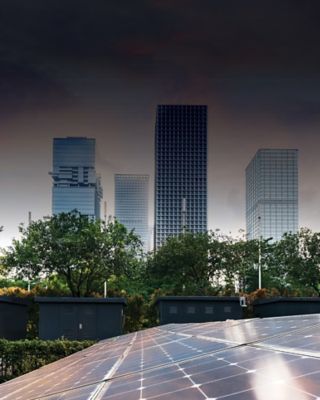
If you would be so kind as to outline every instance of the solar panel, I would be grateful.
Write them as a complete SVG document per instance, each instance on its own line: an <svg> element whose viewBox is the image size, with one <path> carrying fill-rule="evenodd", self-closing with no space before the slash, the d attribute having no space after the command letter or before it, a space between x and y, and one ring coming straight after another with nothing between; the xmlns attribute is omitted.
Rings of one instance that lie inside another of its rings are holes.
<svg viewBox="0 0 320 400"><path fill-rule="evenodd" d="M310 379L320 371L320 359L308 359L295 355L278 353L272 350L260 349L249 346L239 348L235 348L215 354L208 355L153 370L115 379L108 383L101 399L150 399L154 398L169 399L217 399L246 393L247 398L259 399L257 393L267 393L268 397L261 398L274 399L278 398L285 399L288 397L277 397L276 393L289 394L291 399L308 398L316 398L317 392L308 392L308 387L301 383L301 378L306 376Z"/></svg>
<svg viewBox="0 0 320 400"><path fill-rule="evenodd" d="M208 399L239 399L254 400L278 399L303 400L320 398L320 315L297 316L191 324L174 324L153 328L112 339L102 341L89 348L18 378L0 385L0 400L76 400L115 400L180 399L187 400Z"/></svg>
<svg viewBox="0 0 320 400"><path fill-rule="evenodd" d="M240 322L237 320L225 325L216 323L196 324L196 326L190 328L183 326L177 333L193 333L198 337L207 338L211 338L237 344L244 344L264 339L282 334L288 332L290 332L302 327L309 327L320 323L320 314L311 314L313 315L299 316L281 317L261 319L251 319L243 320Z"/></svg>
<svg viewBox="0 0 320 400"><path fill-rule="evenodd" d="M320 357L320 324L318 324L313 326L299 329L299 330L292 333L288 333L279 337L277 337L265 340L260 343L257 343L257 345L282 351L287 352L316 357Z"/></svg>

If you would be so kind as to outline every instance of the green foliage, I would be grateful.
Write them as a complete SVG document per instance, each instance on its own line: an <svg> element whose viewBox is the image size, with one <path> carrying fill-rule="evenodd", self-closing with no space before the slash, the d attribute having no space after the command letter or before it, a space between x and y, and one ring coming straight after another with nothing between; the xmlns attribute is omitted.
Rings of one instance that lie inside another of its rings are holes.
<svg viewBox="0 0 320 400"><path fill-rule="evenodd" d="M125 309L125 332L134 331L158 324L155 300L160 295L230 295L254 292L258 289L258 260L261 253L262 285L268 295L320 295L320 233L313 233L306 228L295 234L287 234L278 243L271 243L267 240L248 240L242 235L236 238L225 235L218 231L196 234L188 233L169 238L157 251L144 258L140 241L134 234L116 221L106 225L100 221L93 221L74 212L34 222L26 229L21 227L22 239L13 241L11 248L5 252L2 263L13 278L0 280L0 293L28 297L36 295L55 296L102 296L104 281L107 281L108 296L121 296L127 299L128 305ZM28 337L33 338L37 336L37 311L35 307L31 312L28 328ZM31 292L26 291L27 279L31 281ZM1 288L12 285L16 287L9 289ZM258 291L258 296L265 292Z"/></svg>
<svg viewBox="0 0 320 400"><path fill-rule="evenodd" d="M310 293L310 291L320 296L320 233L314 233L308 229L302 229L296 234L286 234L281 241L279 241L275 247L274 256L275 262L274 275L278 277L279 283L281 287L287 290L294 290L302 294Z"/></svg>
<svg viewBox="0 0 320 400"><path fill-rule="evenodd" d="M16 377L41 367L47 364L86 348L94 344L94 341L80 341L58 340L54 341L32 340L9 341L4 339L0 339L0 383Z"/></svg>
<svg viewBox="0 0 320 400"><path fill-rule="evenodd" d="M28 282L25 280L21 279L17 279L1 278L0 281L0 288L14 287L18 287L23 289L27 289L28 287Z"/></svg>
<svg viewBox="0 0 320 400"><path fill-rule="evenodd" d="M254 286L255 274L256 276L255 266L258 260L258 241L247 241L242 238L233 238L223 235L218 231L196 234L189 233L168 239L166 243L159 249L153 257L149 258L147 271L153 288L159 288L167 294L204 295L235 294L235 285L239 284L240 290L244 291L248 288ZM265 250L264 259L266 254Z"/></svg>
<svg viewBox="0 0 320 400"><path fill-rule="evenodd" d="M162 288L165 292L175 294L206 294L211 286L210 280L215 274L215 266L208 264L208 254L210 238L208 234L196 234L188 233L177 237L170 237L167 241L148 261L148 274L150 278L152 287L158 288Z"/></svg>
<svg viewBox="0 0 320 400"><path fill-rule="evenodd" d="M146 309L146 305L145 301L143 297L139 295L134 295L136 296L131 296L127 297L127 305L124 310L125 314L125 318L124 333L134 332L140 330L145 327L147 322L145 319Z"/></svg>
<svg viewBox="0 0 320 400"><path fill-rule="evenodd" d="M123 275L129 277L133 275L138 267L140 256L142 252L141 242L133 232L127 232L126 228L116 221L106 225L101 221L93 221L77 212L63 213L46 219L33 222L26 228L20 226L21 239L13 241L12 246L4 253L3 262L8 271L16 271L17 277L30 279L39 279L45 277L51 281L58 275L61 284L65 284L73 296L88 296L94 292L103 290L103 282L112 275L118 276Z"/></svg>

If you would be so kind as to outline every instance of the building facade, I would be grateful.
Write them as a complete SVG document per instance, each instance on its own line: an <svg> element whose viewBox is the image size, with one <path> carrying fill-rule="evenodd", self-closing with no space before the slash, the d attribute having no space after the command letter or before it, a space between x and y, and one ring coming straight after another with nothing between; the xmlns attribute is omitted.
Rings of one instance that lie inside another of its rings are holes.
<svg viewBox="0 0 320 400"><path fill-rule="evenodd" d="M157 109L155 140L155 223L154 240L155 248L159 247L170 236L175 236L185 231L194 232L205 232L207 228L207 105L159 105Z"/></svg>
<svg viewBox="0 0 320 400"><path fill-rule="evenodd" d="M149 246L150 246L148 221L149 199L149 175L125 174L115 174L115 218L121 223L130 231L134 229L135 233L140 236L143 244L145 252L150 250Z"/></svg>
<svg viewBox="0 0 320 400"><path fill-rule="evenodd" d="M53 181L52 196L52 213L57 214L74 210L78 211L82 214L98 219L100 218L100 204L102 197L102 189L99 176L97 176L95 168L95 139L82 137L68 137L64 138L55 138L53 141L53 170L51 173Z"/></svg>
<svg viewBox="0 0 320 400"><path fill-rule="evenodd" d="M247 235L248 239L257 239L262 238L276 241L280 240L284 233L295 233L298 229L298 150L294 149L259 149L249 164L246 169L246 221Z"/></svg>

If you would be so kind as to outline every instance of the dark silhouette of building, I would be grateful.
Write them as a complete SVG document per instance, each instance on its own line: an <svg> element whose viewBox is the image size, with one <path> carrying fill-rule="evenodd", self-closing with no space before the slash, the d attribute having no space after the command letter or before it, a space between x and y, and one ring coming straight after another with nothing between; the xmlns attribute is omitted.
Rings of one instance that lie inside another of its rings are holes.
<svg viewBox="0 0 320 400"><path fill-rule="evenodd" d="M159 247L169 236L177 235L184 231L195 232L205 232L207 228L207 105L159 105L157 109L155 143L155 231L154 235L155 247Z"/></svg>

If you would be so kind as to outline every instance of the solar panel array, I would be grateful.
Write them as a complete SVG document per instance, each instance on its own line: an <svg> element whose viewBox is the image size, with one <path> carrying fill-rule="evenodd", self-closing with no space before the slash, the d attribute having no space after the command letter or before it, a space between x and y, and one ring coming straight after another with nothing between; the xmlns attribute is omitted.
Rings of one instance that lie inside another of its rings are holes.
<svg viewBox="0 0 320 400"><path fill-rule="evenodd" d="M172 324L154 328L102 341L87 349L8 382L0 385L0 400L6 400L125 400L147 400L151 399L172 400L216 400L220 399L233 400L287 400L320 400L320 314L309 315L193 324Z"/></svg>

